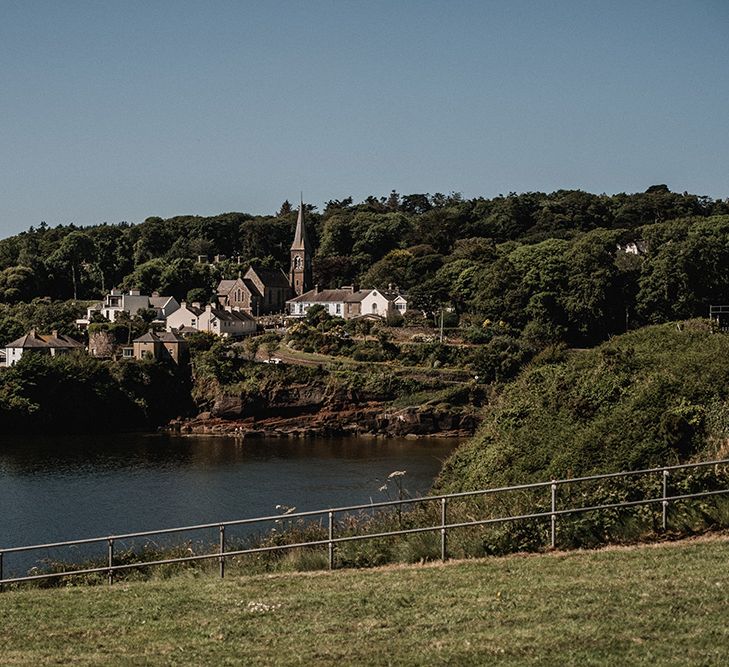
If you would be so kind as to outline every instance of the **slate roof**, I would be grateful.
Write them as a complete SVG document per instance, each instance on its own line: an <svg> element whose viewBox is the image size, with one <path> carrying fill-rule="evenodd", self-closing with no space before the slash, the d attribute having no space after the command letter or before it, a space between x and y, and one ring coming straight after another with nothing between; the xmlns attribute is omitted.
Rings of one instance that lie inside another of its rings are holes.
<svg viewBox="0 0 729 667"><path fill-rule="evenodd" d="M271 288L275 287L290 288L289 280L285 273L280 269L269 269L254 265L251 265L250 268L258 277L265 286Z"/></svg>
<svg viewBox="0 0 729 667"><path fill-rule="evenodd" d="M227 294L231 291L238 281L236 280L226 280L228 279L220 281L217 288L217 292L219 295L223 295Z"/></svg>
<svg viewBox="0 0 729 667"><path fill-rule="evenodd" d="M154 296L149 298L150 305L156 308L162 308L169 302L172 297L168 296L160 296L154 297Z"/></svg>
<svg viewBox="0 0 729 667"><path fill-rule="evenodd" d="M149 331L141 336L133 340L134 343L152 343L159 342L159 339L153 331Z"/></svg>
<svg viewBox="0 0 729 667"><path fill-rule="evenodd" d="M343 289L325 289L323 290L311 290L289 300L287 303L293 302L318 303L342 302L351 303L361 302L372 290L359 290L355 292Z"/></svg>
<svg viewBox="0 0 729 667"><path fill-rule="evenodd" d="M262 297L260 292L254 282L250 279L243 278L243 282L248 289L251 294L255 296ZM288 288L288 280L286 285Z"/></svg>
<svg viewBox="0 0 729 667"><path fill-rule="evenodd" d="M402 297L403 299L407 300L407 296L404 295L396 291L386 290L376 290L381 294L389 301L395 301L398 297Z"/></svg>
<svg viewBox="0 0 729 667"><path fill-rule="evenodd" d="M254 321L253 317L247 313L235 310L229 311L222 309L213 309L211 311L212 315L223 321L244 321L242 322Z"/></svg>
<svg viewBox="0 0 729 667"><path fill-rule="evenodd" d="M16 340L5 345L6 348L39 349L47 348L50 349L71 349L84 348L83 344L68 336L61 334L38 335L33 329L32 331Z"/></svg>
<svg viewBox="0 0 729 667"><path fill-rule="evenodd" d="M155 334L160 341L168 343L180 343L185 342L184 338L176 332L169 332L166 331Z"/></svg>
<svg viewBox="0 0 729 667"><path fill-rule="evenodd" d="M151 330L134 340L133 343L156 343L160 342L164 343L175 342L179 343L181 342L185 342L183 338L174 332L155 332Z"/></svg>
<svg viewBox="0 0 729 667"><path fill-rule="evenodd" d="M185 306L186 310L187 310L192 313L197 317L198 317L204 312L204 308L195 307L195 306L186 303Z"/></svg>
<svg viewBox="0 0 729 667"><path fill-rule="evenodd" d="M63 334L52 334L50 335L43 335L39 336L52 348L73 349L85 348L83 344L70 337Z"/></svg>

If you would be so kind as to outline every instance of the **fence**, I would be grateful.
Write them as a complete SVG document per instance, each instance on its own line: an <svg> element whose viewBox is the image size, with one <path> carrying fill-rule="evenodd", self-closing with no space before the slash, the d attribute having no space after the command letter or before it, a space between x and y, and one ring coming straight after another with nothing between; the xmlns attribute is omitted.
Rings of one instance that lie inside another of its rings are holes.
<svg viewBox="0 0 729 667"><path fill-rule="evenodd" d="M226 559L238 556L311 547L326 547L329 569L335 568L335 548L343 543L425 533L440 533L440 557L444 562L448 557L448 532L457 529L536 519L548 521L550 547L556 549L559 518L583 513L642 506L660 505L661 529L667 529L669 504L676 502L729 494L729 488L714 489L670 495L670 477L678 471L688 471L729 464L729 458L704 462L556 480L458 493L392 500L381 502L220 522L50 543L0 549L0 585L13 583L99 573L106 573L109 585L113 583L115 572L133 569L208 560L218 560L220 578L225 574ZM131 563L115 563L114 545L120 541L154 536L187 533L205 529L217 529L219 535L217 552ZM106 564L102 566L5 578L3 574L4 558L11 554L90 544L106 544ZM399 510L404 506L412 506L436 502L440 507L440 520L435 524L404 529L339 536L335 535L336 517L353 512L387 508ZM327 535L325 539L230 550L226 549L226 530L234 526L250 526L296 519L311 519L317 517L326 518ZM559 491L562 486L607 480L647 477L659 475L660 496L583 506L559 507ZM527 490L544 490L550 495L544 500L549 510L455 522L448 522L448 504L457 499L487 497L496 494Z"/></svg>

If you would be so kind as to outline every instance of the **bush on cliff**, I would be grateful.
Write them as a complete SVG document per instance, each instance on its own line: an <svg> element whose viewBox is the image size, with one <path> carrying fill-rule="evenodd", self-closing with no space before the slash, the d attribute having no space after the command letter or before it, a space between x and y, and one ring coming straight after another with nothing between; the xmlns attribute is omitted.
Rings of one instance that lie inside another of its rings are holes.
<svg viewBox="0 0 729 667"><path fill-rule="evenodd" d="M615 338L591 350L561 355L541 355L487 407L482 427L476 437L447 461L437 483L439 488L452 491L660 465L726 454L729 434L729 336L714 332L709 322L696 320L683 323L652 326Z"/></svg>

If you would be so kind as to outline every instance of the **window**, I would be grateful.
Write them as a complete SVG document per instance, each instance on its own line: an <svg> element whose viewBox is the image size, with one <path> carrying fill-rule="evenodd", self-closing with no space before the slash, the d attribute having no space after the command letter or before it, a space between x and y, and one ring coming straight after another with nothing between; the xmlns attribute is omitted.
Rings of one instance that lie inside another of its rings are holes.
<svg viewBox="0 0 729 667"><path fill-rule="evenodd" d="M372 313L376 314L378 311L378 307L376 302L373 302L372 305Z"/></svg>
<svg viewBox="0 0 729 667"><path fill-rule="evenodd" d="M341 304L336 304L336 312L337 314L341 314Z"/></svg>
<svg viewBox="0 0 729 667"><path fill-rule="evenodd" d="M123 357L125 358L129 358L133 357L133 348L128 347L123 349Z"/></svg>
<svg viewBox="0 0 729 667"><path fill-rule="evenodd" d="M299 271L302 267L302 257L297 255L294 259L294 269Z"/></svg>

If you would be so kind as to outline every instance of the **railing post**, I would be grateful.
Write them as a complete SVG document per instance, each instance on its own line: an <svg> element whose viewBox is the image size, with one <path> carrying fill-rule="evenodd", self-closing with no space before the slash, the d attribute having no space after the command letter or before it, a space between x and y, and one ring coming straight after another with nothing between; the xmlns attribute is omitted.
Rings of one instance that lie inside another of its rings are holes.
<svg viewBox="0 0 729 667"><path fill-rule="evenodd" d="M556 522L557 518L556 513L556 497L557 485L553 479L551 486L551 548L554 549L556 548Z"/></svg>
<svg viewBox="0 0 729 667"><path fill-rule="evenodd" d="M328 514L328 566L331 571L334 567L334 555L333 532L333 517L334 515L333 511L329 511Z"/></svg>
<svg viewBox="0 0 729 667"><path fill-rule="evenodd" d="M447 500L444 496L441 500L441 559L444 563L447 559Z"/></svg>
<svg viewBox="0 0 729 667"><path fill-rule="evenodd" d="M219 573L221 578L223 578L225 573L225 556L223 555L225 551L225 525L221 524L219 527L219 551L220 555L219 562Z"/></svg>
<svg viewBox="0 0 729 667"><path fill-rule="evenodd" d="M665 470L664 468L662 476L662 529L664 532L667 528L667 514L668 502L667 498L668 496L667 492L669 472L666 468Z"/></svg>
<svg viewBox="0 0 729 667"><path fill-rule="evenodd" d="M109 569L108 574L108 584L111 585L113 584L113 571L114 545L114 540L112 537L108 537L108 565Z"/></svg>

